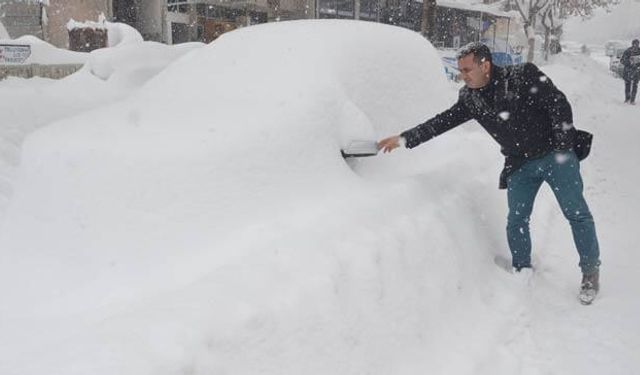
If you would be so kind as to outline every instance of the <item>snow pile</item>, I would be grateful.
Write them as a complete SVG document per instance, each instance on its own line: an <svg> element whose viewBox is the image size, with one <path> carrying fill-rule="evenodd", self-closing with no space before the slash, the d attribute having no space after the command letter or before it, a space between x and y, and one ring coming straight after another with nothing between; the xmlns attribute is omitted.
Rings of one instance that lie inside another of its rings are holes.
<svg viewBox="0 0 640 375"><path fill-rule="evenodd" d="M164 69L175 60L195 49L201 48L205 44L199 43L188 43L172 46L154 42L123 42L115 47L96 50L92 51L83 69L93 75L103 80L108 80L114 84L133 87L139 87Z"/></svg>
<svg viewBox="0 0 640 375"><path fill-rule="evenodd" d="M0 39L0 44L30 45L31 49L31 55L25 60L24 64L82 64L88 59L88 53L76 52L58 48L34 36L28 35L13 39Z"/></svg>
<svg viewBox="0 0 640 375"><path fill-rule="evenodd" d="M108 34L108 39L109 47L112 47L127 44L134 44L143 42L143 38L141 34L135 29L129 25L123 23L119 23L105 22Z"/></svg>
<svg viewBox="0 0 640 375"><path fill-rule="evenodd" d="M0 82L0 102L27 108L33 102L33 122L71 104L53 98L110 89L123 93L119 101L94 102L94 112L70 111L59 121L33 134L26 142L15 191L0 229L0 374L62 374L471 374L478 375L634 373L639 366L640 336L638 320L640 284L635 281L637 214L640 204L632 193L640 180L636 173L637 108L620 103L621 84L587 56L562 54L543 69L573 102L576 126L596 133L593 154L582 165L587 196L595 216L603 250L603 288L596 304L584 309L575 298L580 275L569 229L548 188L541 189L532 220L535 272L530 280L495 268L493 255L508 255L504 230L506 212L504 192L495 189L502 160L492 139L472 122L421 147L345 164L338 152L348 139L378 138L399 132L448 107L456 98L456 87L445 80L437 54L423 38L406 30L383 25L341 21L307 21L272 24L238 30L181 57L141 87L116 84L117 71L104 81L85 71L61 81L58 88L43 89L45 81L12 80Z"/></svg>
<svg viewBox="0 0 640 375"><path fill-rule="evenodd" d="M443 302L448 288L433 288L422 266L445 249L427 255L411 243L404 255L384 252L377 241L391 245L399 239L380 234L386 225L413 227L412 219L376 224L385 210L376 209L370 197L359 204L359 194L368 189L339 156L340 145L353 138L370 138L420 120L447 104L437 93L448 88L436 51L421 36L403 29L370 23L338 22L293 22L260 26L229 33L211 45L187 55L166 69L126 102L63 121L34 133L25 144L19 182L0 235L5 259L0 276L7 301L0 310L3 321L11 322L3 338L22 343L3 349L2 373L22 372L79 373L109 368L120 374L167 373L178 371L253 373L263 368L290 373L327 373L336 368L375 369L400 368L406 356L421 356L403 347L420 347L425 328L434 325L419 318L433 314L435 307L422 296ZM32 329L38 330L41 344L72 340L26 367L18 353L29 352ZM386 258L414 276L410 279L398 278ZM400 196L391 213L411 203ZM19 291L6 289L8 279L23 286ZM350 228L350 222L366 223L361 229ZM389 284L377 284L381 272ZM406 292L389 294L388 287ZM453 272L452 265L439 267ZM79 313L84 318L68 320Z"/></svg>
<svg viewBox="0 0 640 375"><path fill-rule="evenodd" d="M117 61L125 59L136 64L130 70L140 69L144 57L152 59L153 70L157 71L190 48L194 48L194 44L176 49L168 46L159 47L156 42L145 46L141 34L130 26L125 24L108 22L103 19L98 22L86 22L82 23L72 20L67 24L68 28L84 27L105 28L108 32L109 47L117 46L121 47L130 46L116 53L110 51L96 50L100 57L91 57L93 63L103 66L112 64L117 65L122 63ZM32 35L23 36L16 39L9 39L8 34L4 37L0 27L0 44L30 45L31 49L31 54L24 64L84 64L89 58L89 53L72 51L65 49L58 48ZM97 75L104 79L110 75L96 67ZM136 54L136 58L114 57L115 54L122 55ZM113 67L104 67L110 72L119 68Z"/></svg>
<svg viewBox="0 0 640 375"><path fill-rule="evenodd" d="M18 165L22 142L26 134L47 124L111 102L124 99L132 91L137 89L171 63L192 50L203 45L198 43L169 46L151 42L132 44L125 43L115 48L106 48L87 53L73 52L57 48L32 36L25 36L9 42L16 44L30 44L33 52L26 63L53 64L67 62L87 63L78 73L59 81L37 78L33 78L28 81L15 78L8 78L0 83L0 103L5 103L2 112L3 120L0 129L0 217L12 191L14 168Z"/></svg>
<svg viewBox="0 0 640 375"><path fill-rule="evenodd" d="M97 49L91 52L84 70L103 80L109 80L113 83L123 86L138 87L153 77L175 60L190 51L202 47L203 43L187 43L176 46L170 46L155 42L145 42L139 32L131 26L121 23L115 23L107 22L102 15L98 22L87 22L81 23L72 20L66 25L69 29L86 27L106 29L108 33L108 43L110 48Z"/></svg>

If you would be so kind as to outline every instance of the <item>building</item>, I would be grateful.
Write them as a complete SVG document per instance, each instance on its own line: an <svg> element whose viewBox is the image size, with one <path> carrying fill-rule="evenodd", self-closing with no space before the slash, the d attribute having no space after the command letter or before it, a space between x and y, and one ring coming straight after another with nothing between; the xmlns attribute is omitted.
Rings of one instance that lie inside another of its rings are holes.
<svg viewBox="0 0 640 375"><path fill-rule="evenodd" d="M12 39L24 35L33 35L43 39L43 27L42 18L43 6L37 1L0 0L0 21L4 26L6 31Z"/></svg>
<svg viewBox="0 0 640 375"><path fill-rule="evenodd" d="M0 21L5 27L11 38L17 38L24 35L33 35L54 45L61 48L68 48L69 42L68 32L66 25L72 19L79 21L98 21L100 16L104 15L108 19L112 17L112 0L50 0L46 1L38 0L0 0Z"/></svg>
<svg viewBox="0 0 640 375"><path fill-rule="evenodd" d="M314 0L113 0L113 21L128 23L141 32L145 39L174 44L195 41L209 43L220 35L231 30L249 25L274 21L291 19L314 18L313 8L307 3Z"/></svg>
<svg viewBox="0 0 640 375"><path fill-rule="evenodd" d="M112 18L112 7L111 0L48 0L49 5L45 7L47 21L46 34L44 39L48 42L60 48L68 48L69 42L69 37L67 27L67 23L72 19L80 22L91 21L98 21L102 15L108 19Z"/></svg>
<svg viewBox="0 0 640 375"><path fill-rule="evenodd" d="M56 46L66 48L69 44L67 24L71 19L82 22L98 20L102 14L109 20L127 23L139 31L144 39L172 44L196 41L208 43L230 30L255 24L285 20L313 18L322 19L355 19L392 24L420 32L422 21L422 0L49 0L45 2L38 0L0 0L1 13L0 22L4 24L12 38L27 34L35 35ZM497 49L512 43L509 35L513 32L510 15L485 4L468 5L441 0L437 0L435 11L435 26L426 34L437 48L456 48L471 41L482 41Z"/></svg>
<svg viewBox="0 0 640 375"><path fill-rule="evenodd" d="M434 36L432 42L437 48L452 48L456 49L468 43L476 41L481 41L495 49L503 42L508 41L511 27L511 19L510 15L504 12L495 10L481 4L475 5L471 5L442 1L438 1L437 6Z"/></svg>

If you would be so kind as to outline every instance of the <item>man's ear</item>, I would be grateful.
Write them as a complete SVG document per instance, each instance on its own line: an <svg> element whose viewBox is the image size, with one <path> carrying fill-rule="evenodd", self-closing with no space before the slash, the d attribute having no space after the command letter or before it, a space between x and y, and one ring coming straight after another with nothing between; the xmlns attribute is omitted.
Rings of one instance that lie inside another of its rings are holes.
<svg viewBox="0 0 640 375"><path fill-rule="evenodd" d="M485 74L489 74L491 70L491 62L487 61L483 61L481 64L481 71Z"/></svg>

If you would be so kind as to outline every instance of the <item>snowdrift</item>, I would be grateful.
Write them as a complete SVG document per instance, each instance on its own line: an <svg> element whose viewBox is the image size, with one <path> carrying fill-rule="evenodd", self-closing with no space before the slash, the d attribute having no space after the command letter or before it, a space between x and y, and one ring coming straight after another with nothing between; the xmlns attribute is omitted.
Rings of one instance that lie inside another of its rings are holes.
<svg viewBox="0 0 640 375"><path fill-rule="evenodd" d="M393 208L376 207L378 199L389 202L389 193L375 192L340 157L339 148L351 139L371 139L421 121L447 105L441 93L449 88L436 50L418 34L399 28L364 22L312 21L263 25L232 32L174 62L124 102L61 121L34 133L25 141L19 179L0 234L3 259L0 280L7 302L0 312L11 324L5 338L38 333L40 346L60 348L43 354L30 371L54 373L172 373L188 366L207 373L254 373L260 369L273 373L328 373L340 361L342 369L385 371L403 366L400 357L420 355L404 348L409 342L420 343L424 328L433 324L420 318L436 308L425 299L441 300L449 288L432 288L424 271L425 259L441 256L446 248L425 254L416 235L409 235L407 253L383 254L380 242L388 246L399 240L383 234L385 226L412 228L412 219L379 220L384 212L397 219L397 212L413 203L392 189ZM25 359L12 355L3 374Z"/></svg>
<svg viewBox="0 0 640 375"><path fill-rule="evenodd" d="M17 44L30 44L33 52L26 63L54 64L65 63L74 63L85 64L80 71L62 80L54 80L38 78L27 80L10 77L0 83L0 103L4 104L2 111L3 120L0 129L0 217L4 214L5 204L13 192L14 169L19 162L22 144L25 135L36 129L60 119L72 116L97 107L105 106L114 101L124 100L129 93L134 92L174 61L194 49L202 47L202 43L192 43L175 46L169 46L151 42L142 42L142 38L138 32L125 25L117 23L107 23L110 35L121 42L115 47L96 50L89 53L74 52L57 48L33 36L27 36L14 40L0 41Z"/></svg>
<svg viewBox="0 0 640 375"><path fill-rule="evenodd" d="M76 52L58 48L34 36L28 35L13 39L0 39L0 44L8 44L29 45L31 48L31 54L24 62L24 64L83 64L86 60L88 56L88 53Z"/></svg>
<svg viewBox="0 0 640 375"><path fill-rule="evenodd" d="M586 309L575 301L580 274L570 232L549 189L541 189L532 218L535 272L531 280L497 269L492 256L506 255L504 194L495 188L502 158L489 136L472 123L415 149L345 164L338 151L348 138L387 137L449 106L458 91L441 76L442 68L430 45L412 33L388 26L341 21L313 21L272 24L233 32L206 47L179 54L159 48L153 53L169 64L167 69L137 65L145 72L155 71L141 79L127 67L139 64L139 53L128 56L115 47L101 79L86 70L58 82L16 79L0 82L0 103L6 103L0 136L8 136L9 147L0 143L1 157L17 164L18 134L59 120L28 138L10 206L0 228L0 374L83 374L375 374L570 374L633 373L638 367L638 284L635 280L637 215L635 149L637 108L621 104L621 84L607 73L607 68L584 54L565 52L543 68L573 103L576 125L597 135L593 151L583 168L586 192L597 223L603 251L603 288L596 304Z"/></svg>

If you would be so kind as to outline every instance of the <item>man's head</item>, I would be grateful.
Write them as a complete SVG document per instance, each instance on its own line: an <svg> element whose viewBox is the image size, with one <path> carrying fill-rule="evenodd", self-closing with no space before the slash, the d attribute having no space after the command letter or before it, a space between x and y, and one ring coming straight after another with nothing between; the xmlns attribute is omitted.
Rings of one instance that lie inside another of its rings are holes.
<svg viewBox="0 0 640 375"><path fill-rule="evenodd" d="M466 45L457 52L458 67L461 77L469 88L475 89L483 87L489 83L492 63L491 50L485 45L479 42L475 42Z"/></svg>
<svg viewBox="0 0 640 375"><path fill-rule="evenodd" d="M640 40L636 39L635 38L632 42L632 46L638 47L639 45L640 47Z"/></svg>

